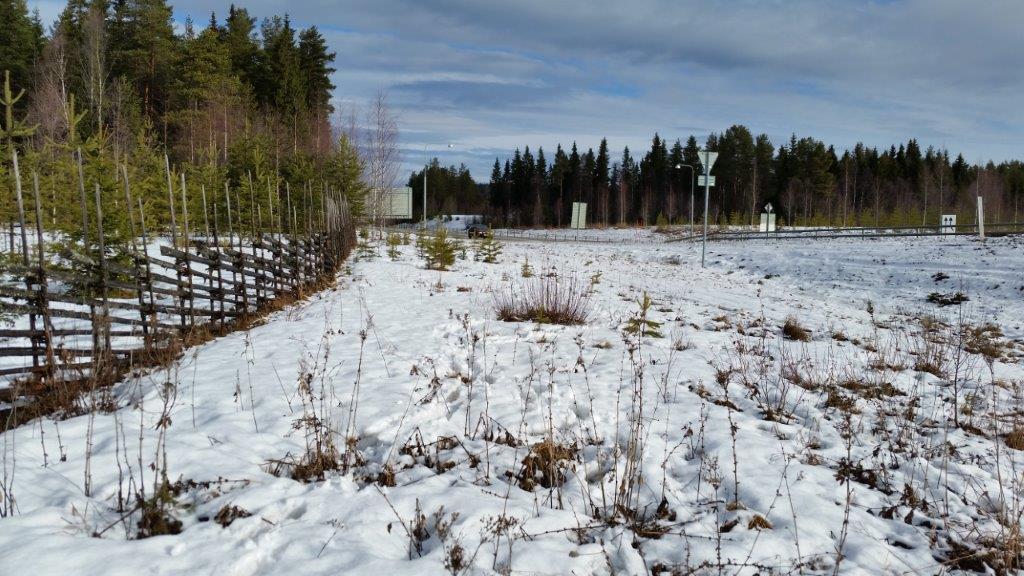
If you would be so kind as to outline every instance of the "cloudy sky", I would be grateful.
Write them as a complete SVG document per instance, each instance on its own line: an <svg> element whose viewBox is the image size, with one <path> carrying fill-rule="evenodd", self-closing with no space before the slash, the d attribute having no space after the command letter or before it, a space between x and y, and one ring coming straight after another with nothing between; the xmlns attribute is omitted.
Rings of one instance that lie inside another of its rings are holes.
<svg viewBox="0 0 1024 576"><path fill-rule="evenodd" d="M498 3L481 0L237 1L258 18L288 12L298 27L317 25L337 53L336 100L340 107L363 107L379 91L384 90L397 113L407 168L423 163L424 151L452 163L465 162L478 180L486 180L495 156L507 157L517 145L553 151L556 143L594 148L605 135L614 151L645 148L655 131L668 138L704 137L739 122L779 143L793 134L815 136L843 150L859 141L885 147L914 136L924 145L944 146L972 161L1024 157L1024 32L1024 3L1020 0L737 0L670 0L562 2L557 0L522 0ZM224 15L230 2L183 0L174 3L176 19L206 23L211 10ZM53 18L64 2L36 2L45 18Z"/></svg>

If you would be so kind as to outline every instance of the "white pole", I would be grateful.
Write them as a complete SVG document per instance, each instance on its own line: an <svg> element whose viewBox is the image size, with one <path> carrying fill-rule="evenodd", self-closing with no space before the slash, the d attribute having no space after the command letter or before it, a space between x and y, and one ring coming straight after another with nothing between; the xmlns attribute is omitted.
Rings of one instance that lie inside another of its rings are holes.
<svg viewBox="0 0 1024 576"><path fill-rule="evenodd" d="M429 166L429 159L426 151L427 145L424 146L425 163L425 167L423 175L424 182L423 183L423 228L426 229L427 223L427 186Z"/></svg>
<svg viewBox="0 0 1024 576"><path fill-rule="evenodd" d="M703 269L705 267L706 251L706 246L708 230L709 189L710 185L710 169L704 170L705 184L704 218L703 225L702 254L701 264ZM708 151L703 151L704 156L701 164L706 167L709 166L709 162Z"/></svg>
<svg viewBox="0 0 1024 576"><path fill-rule="evenodd" d="M984 219L983 202L982 196L979 195L977 198L977 210L978 232L980 239L983 240L985 239L984 223Z"/></svg>
<svg viewBox="0 0 1024 576"><path fill-rule="evenodd" d="M691 186L690 209L690 234L692 237L694 230L694 197L695 179L696 175L694 166L690 166L691 176Z"/></svg>

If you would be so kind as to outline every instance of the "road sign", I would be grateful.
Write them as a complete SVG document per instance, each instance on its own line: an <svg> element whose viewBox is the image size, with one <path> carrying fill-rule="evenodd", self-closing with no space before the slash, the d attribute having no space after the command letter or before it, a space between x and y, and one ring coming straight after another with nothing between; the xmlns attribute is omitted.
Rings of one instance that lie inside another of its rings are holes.
<svg viewBox="0 0 1024 576"><path fill-rule="evenodd" d="M701 259L701 267L705 267L706 255L706 248L708 232L708 218L710 187L715 185L714 178L710 173L719 153L705 150L699 150L698 155L703 168L704 174L700 176L699 184L705 188L703 228L702 248Z"/></svg>
<svg viewBox="0 0 1024 576"><path fill-rule="evenodd" d="M941 215L940 224L940 233L945 234L954 234L956 231L956 222L957 218L955 214L948 214L944 215Z"/></svg>
<svg viewBox="0 0 1024 576"><path fill-rule="evenodd" d="M709 174L718 157L718 152L701 150L698 153L700 162L704 168L704 173Z"/></svg>
<svg viewBox="0 0 1024 576"><path fill-rule="evenodd" d="M587 203L575 202L572 205L571 228L576 229L582 229L586 228L586 217Z"/></svg>
<svg viewBox="0 0 1024 576"><path fill-rule="evenodd" d="M388 219L412 219L412 187L398 187L392 188L385 192L386 197L384 202L385 212L384 217Z"/></svg>
<svg viewBox="0 0 1024 576"><path fill-rule="evenodd" d="M765 213L769 213L769 214L773 212L773 207L771 203L767 203L764 209L765 211Z"/></svg>
<svg viewBox="0 0 1024 576"><path fill-rule="evenodd" d="M770 212L765 212L760 215L760 226L759 230L762 232L776 232L776 215Z"/></svg>

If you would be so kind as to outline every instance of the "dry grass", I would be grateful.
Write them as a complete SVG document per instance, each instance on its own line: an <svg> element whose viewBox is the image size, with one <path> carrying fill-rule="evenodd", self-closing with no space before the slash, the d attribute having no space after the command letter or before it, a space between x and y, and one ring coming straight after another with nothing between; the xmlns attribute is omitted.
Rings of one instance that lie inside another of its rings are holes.
<svg viewBox="0 0 1024 576"><path fill-rule="evenodd" d="M1015 426L1014 429L1005 435L1005 442L1008 447L1015 450L1024 451L1024 427L1020 426Z"/></svg>
<svg viewBox="0 0 1024 576"><path fill-rule="evenodd" d="M244 509L234 505L226 505L220 509L214 518L214 521L223 527L226 528L236 520L253 516L250 512Z"/></svg>
<svg viewBox="0 0 1024 576"><path fill-rule="evenodd" d="M770 530L774 527L765 517L759 514L757 514L752 517L748 523L747 528L750 530Z"/></svg>
<svg viewBox="0 0 1024 576"><path fill-rule="evenodd" d="M551 488L563 485L566 480L565 472L573 465L577 456L578 450L575 446L564 446L549 440L534 444L522 462L522 468L517 477L519 486L525 490L530 491L538 484L546 488Z"/></svg>
<svg viewBox="0 0 1024 576"><path fill-rule="evenodd" d="M931 292L926 299L927 302L935 304L941 307L958 305L970 301L969 297L961 292L947 293Z"/></svg>
<svg viewBox="0 0 1024 576"><path fill-rule="evenodd" d="M795 317L791 316L787 318L782 327L782 334L785 339L795 341L807 342L811 340L810 331L801 325Z"/></svg>
<svg viewBox="0 0 1024 576"><path fill-rule="evenodd" d="M591 307L590 292L586 286L573 277L563 279L556 277L543 277L518 286L514 285L494 296L494 307L499 320L510 322L518 322L531 321L544 324L579 325L588 322Z"/></svg>

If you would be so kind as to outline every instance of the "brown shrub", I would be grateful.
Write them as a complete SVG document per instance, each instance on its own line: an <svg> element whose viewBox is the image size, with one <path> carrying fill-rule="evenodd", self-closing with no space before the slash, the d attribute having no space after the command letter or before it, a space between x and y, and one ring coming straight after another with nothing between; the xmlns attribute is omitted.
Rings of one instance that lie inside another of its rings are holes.
<svg viewBox="0 0 1024 576"><path fill-rule="evenodd" d="M788 340L805 342L810 341L811 338L810 331L801 325L795 317L789 316L782 327L783 337Z"/></svg>
<svg viewBox="0 0 1024 576"><path fill-rule="evenodd" d="M573 277L562 279L555 277L543 277L519 286L511 286L506 290L497 293L494 298L494 307L499 320L510 322L533 321L539 323L570 325L585 324L589 318L591 305L590 292L585 285Z"/></svg>
<svg viewBox="0 0 1024 576"><path fill-rule="evenodd" d="M565 446L557 444L550 440L545 441L534 444L522 462L523 466L517 477L521 488L530 491L538 484L546 488L550 488L563 485L566 480L565 472L575 460L578 450L575 446Z"/></svg>

